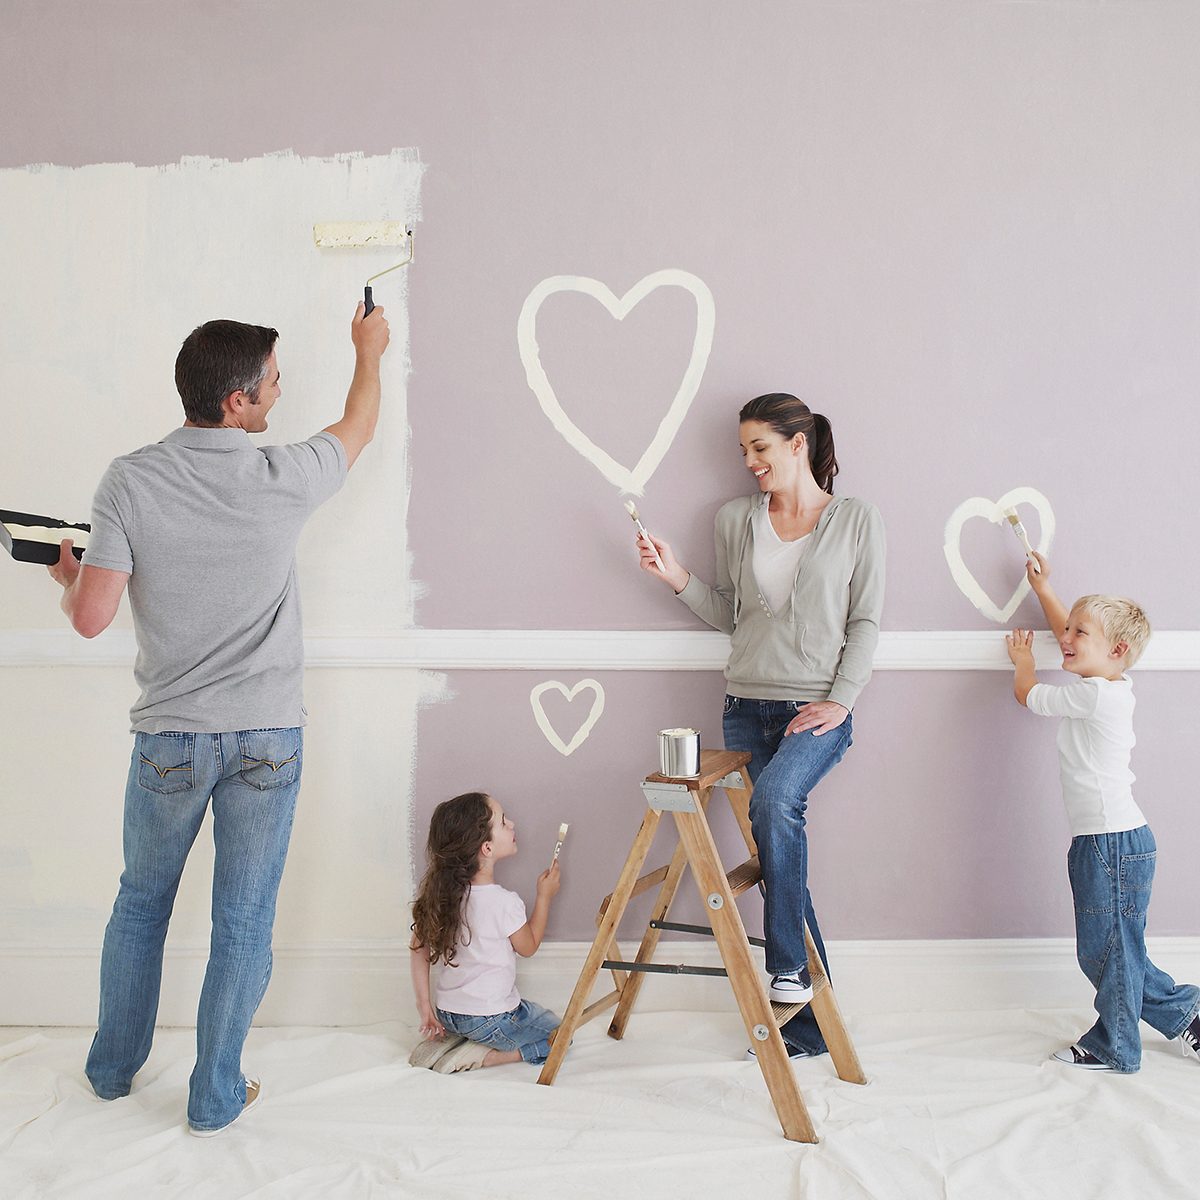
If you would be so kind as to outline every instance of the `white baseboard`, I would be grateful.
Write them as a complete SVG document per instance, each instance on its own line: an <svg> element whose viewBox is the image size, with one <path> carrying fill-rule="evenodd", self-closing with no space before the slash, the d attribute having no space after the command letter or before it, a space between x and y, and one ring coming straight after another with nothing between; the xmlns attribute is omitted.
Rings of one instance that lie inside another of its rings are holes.
<svg viewBox="0 0 1200 1200"><path fill-rule="evenodd" d="M919 941L842 941L827 946L840 1007L848 1016L923 1011L1089 1008L1092 992L1075 964L1073 940L1059 938ZM255 1023L276 1026L360 1025L392 1020L412 1022L414 1014L404 942L373 942L276 946L274 979ZM32 947L0 944L0 1026L91 1026L96 1018L99 947ZM534 958L520 962L519 983L522 993L559 1012L565 1007L589 946L581 942L545 943ZM161 1026L192 1026L207 955L207 945L168 946L159 1013ZM643 1011L733 1009L732 998L724 979L681 975L650 975L637 1005ZM1165 937L1148 940L1153 960L1179 980L1200 981L1200 937ZM708 940L661 942L656 962L720 965L715 945ZM594 997L612 984L606 973L597 984ZM623 942L623 953L632 956L634 946Z"/></svg>

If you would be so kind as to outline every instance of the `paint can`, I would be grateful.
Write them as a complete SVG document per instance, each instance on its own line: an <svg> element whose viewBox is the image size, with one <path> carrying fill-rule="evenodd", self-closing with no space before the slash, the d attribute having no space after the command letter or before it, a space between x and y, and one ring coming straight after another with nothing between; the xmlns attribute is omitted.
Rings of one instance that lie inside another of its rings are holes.
<svg viewBox="0 0 1200 1200"><path fill-rule="evenodd" d="M660 773L665 776L678 778L695 777L700 773L700 731L690 728L676 728L659 731L659 743Z"/></svg>

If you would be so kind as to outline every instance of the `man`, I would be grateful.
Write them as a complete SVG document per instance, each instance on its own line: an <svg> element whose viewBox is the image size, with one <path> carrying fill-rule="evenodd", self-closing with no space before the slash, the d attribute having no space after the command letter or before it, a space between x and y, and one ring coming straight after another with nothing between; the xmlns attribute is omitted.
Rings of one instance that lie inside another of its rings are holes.
<svg viewBox="0 0 1200 1200"><path fill-rule="evenodd" d="M103 944L98 1030L87 1061L88 1079L103 1100L125 1096L150 1051L159 997L163 944L183 866L211 799L215 849L210 956L197 1015L197 1061L190 1082L188 1121L192 1134L210 1136L228 1127L262 1096L260 1083L242 1074L241 1050L271 974L271 927L301 779L303 647L294 551L304 522L338 488L375 430L380 404L380 361L390 335L381 307L365 317L360 303L350 329L357 360L342 419L303 443L258 448L247 435L264 431L280 390L275 329L216 320L196 328L182 344L174 373L187 420L162 441L114 460L96 490L89 547L80 566L65 541L51 575L63 588L62 607L77 632L91 639L110 625L127 584L138 646L135 676L142 691L131 713L135 739L124 804L124 873Z"/></svg>

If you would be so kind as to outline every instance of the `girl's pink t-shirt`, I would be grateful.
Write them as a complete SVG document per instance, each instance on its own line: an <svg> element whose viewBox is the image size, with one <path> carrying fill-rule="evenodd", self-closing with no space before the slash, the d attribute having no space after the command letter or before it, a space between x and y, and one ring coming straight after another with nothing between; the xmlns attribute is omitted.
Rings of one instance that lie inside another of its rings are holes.
<svg viewBox="0 0 1200 1200"><path fill-rule="evenodd" d="M465 905L464 922L456 949L455 966L441 968L436 987L436 1006L444 1011L467 1015L490 1016L512 1011L521 1002L516 983L516 954L508 938L528 923L525 906L518 894L494 884L471 885Z"/></svg>

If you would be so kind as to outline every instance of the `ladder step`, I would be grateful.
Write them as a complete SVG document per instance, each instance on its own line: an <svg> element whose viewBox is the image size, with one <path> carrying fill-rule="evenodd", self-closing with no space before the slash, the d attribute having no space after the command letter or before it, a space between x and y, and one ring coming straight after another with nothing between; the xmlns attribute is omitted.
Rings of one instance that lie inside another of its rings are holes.
<svg viewBox="0 0 1200 1200"><path fill-rule="evenodd" d="M771 1006L777 1027L781 1027L789 1021L806 1007L811 1001L797 1004L793 1003L783 1003L771 1001ZM830 986L827 978L822 977L815 980L813 985L814 997Z"/></svg>
<svg viewBox="0 0 1200 1200"><path fill-rule="evenodd" d="M753 856L730 870L726 876L731 892L735 897L742 894L759 883L762 877L761 867L757 856Z"/></svg>

